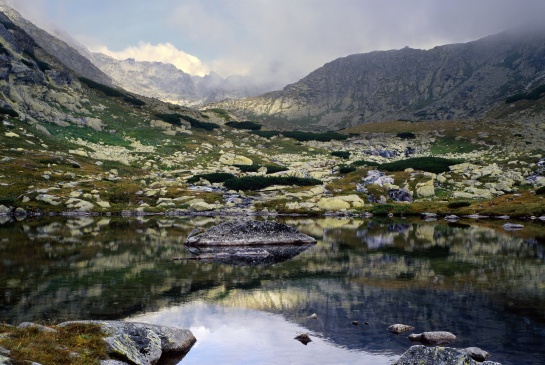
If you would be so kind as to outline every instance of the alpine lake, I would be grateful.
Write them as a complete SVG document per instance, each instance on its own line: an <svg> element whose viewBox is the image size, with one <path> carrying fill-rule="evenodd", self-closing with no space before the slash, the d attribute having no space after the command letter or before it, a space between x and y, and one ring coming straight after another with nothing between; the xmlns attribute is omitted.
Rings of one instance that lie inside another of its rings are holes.
<svg viewBox="0 0 545 365"><path fill-rule="evenodd" d="M232 260L220 258L196 259L183 243L195 227L207 228L238 217L87 217L31 217L18 221L5 217L0 222L0 321L11 324L32 321L45 324L78 319L101 319L134 321L190 328L198 342L179 364L391 364L412 345L406 334L396 335L386 330L390 324L401 323L415 326L415 333L444 330L455 334L459 339L452 347L478 346L491 354L489 360L509 364L545 364L545 221L523 221L524 229L512 231L504 229L502 220L425 221L417 218L365 219L271 217L317 239L318 244L266 261L247 259ZM307 332L313 341L305 345L293 338Z"/></svg>

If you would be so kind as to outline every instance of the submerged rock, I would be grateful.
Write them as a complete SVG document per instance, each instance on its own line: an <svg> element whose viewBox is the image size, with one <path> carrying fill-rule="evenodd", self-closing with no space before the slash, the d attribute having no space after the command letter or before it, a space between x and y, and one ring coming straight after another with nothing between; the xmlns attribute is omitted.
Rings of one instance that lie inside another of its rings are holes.
<svg viewBox="0 0 545 365"><path fill-rule="evenodd" d="M271 221L243 221L241 222L226 222L213 227L202 233L188 237L185 243L188 246L240 246L263 245L299 245L316 244L316 239L306 235L287 225Z"/></svg>
<svg viewBox="0 0 545 365"><path fill-rule="evenodd" d="M303 333L298 335L293 339L295 339L299 341L303 344L306 345L310 342L313 342L307 333Z"/></svg>
<svg viewBox="0 0 545 365"><path fill-rule="evenodd" d="M408 339L412 341L417 341L422 343L426 345L436 345L447 344L455 342L457 339L455 335L449 332L443 331L432 331L430 332L424 332L420 334L412 334L408 336Z"/></svg>
<svg viewBox="0 0 545 365"><path fill-rule="evenodd" d="M524 225L520 224L510 223L505 223L502 227L506 230L508 231L519 230L524 228Z"/></svg>
<svg viewBox="0 0 545 365"><path fill-rule="evenodd" d="M478 365L478 363L470 357L466 351L453 348L443 347L428 347L421 345L416 345L408 349L393 365L412 365L416 364L423 365L451 365L455 364L472 365ZM483 365L501 365L499 363L488 361L481 363Z"/></svg>

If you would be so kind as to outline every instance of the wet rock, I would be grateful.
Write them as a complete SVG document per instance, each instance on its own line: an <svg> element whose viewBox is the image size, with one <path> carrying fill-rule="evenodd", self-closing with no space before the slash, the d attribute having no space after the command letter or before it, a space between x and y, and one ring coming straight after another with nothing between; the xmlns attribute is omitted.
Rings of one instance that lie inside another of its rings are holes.
<svg viewBox="0 0 545 365"><path fill-rule="evenodd" d="M424 332L420 334L412 334L408 336L408 339L412 341L420 342L426 345L436 345L449 344L455 342L457 339L455 335L449 332L445 331L433 331L429 332Z"/></svg>
<svg viewBox="0 0 545 365"><path fill-rule="evenodd" d="M287 225L271 221L238 221L236 222L225 222L209 229L203 233L197 234L187 238L185 244L188 246L238 246L261 245L297 245L316 244L316 239L306 235Z"/></svg>
<svg viewBox="0 0 545 365"><path fill-rule="evenodd" d="M293 339L295 339L299 341L303 344L306 345L310 342L313 342L307 333L303 333L298 335Z"/></svg>
<svg viewBox="0 0 545 365"><path fill-rule="evenodd" d="M313 313L313 314L307 317L307 318L312 319L317 319L318 317L316 313Z"/></svg>
<svg viewBox="0 0 545 365"><path fill-rule="evenodd" d="M519 230L524 228L524 225L521 224L507 223L502 226L505 230L510 231Z"/></svg>
<svg viewBox="0 0 545 365"><path fill-rule="evenodd" d="M108 345L108 351L110 355L127 363L139 365L152 365L157 363L163 354L184 354L188 352L196 341L191 331L183 329L172 327L132 322L110 321L72 321L59 324L62 327L77 323L88 324L97 324L101 326L103 330L108 336L103 339Z"/></svg>
<svg viewBox="0 0 545 365"><path fill-rule="evenodd" d="M393 365L412 365L416 364L423 365L449 365L453 364L476 365L479 364L475 361L463 350L445 347L427 347L420 345L410 347ZM481 364L484 365L500 365L502 364L486 361Z"/></svg>
<svg viewBox="0 0 545 365"><path fill-rule="evenodd" d="M5 206L6 205L0 205L0 215L9 215L11 214L11 210L10 208Z"/></svg>
<svg viewBox="0 0 545 365"><path fill-rule="evenodd" d="M351 324L355 325L359 325L359 321L356 320L351 322L353 323Z"/></svg>
<svg viewBox="0 0 545 365"><path fill-rule="evenodd" d="M489 353L479 348L475 347L469 347L464 349L465 352L473 359L477 361L482 362L486 360L489 356Z"/></svg>
<svg viewBox="0 0 545 365"><path fill-rule="evenodd" d="M389 325L388 330L391 332L395 334L400 334L414 330L414 327L409 325L401 324L394 324L390 326Z"/></svg>

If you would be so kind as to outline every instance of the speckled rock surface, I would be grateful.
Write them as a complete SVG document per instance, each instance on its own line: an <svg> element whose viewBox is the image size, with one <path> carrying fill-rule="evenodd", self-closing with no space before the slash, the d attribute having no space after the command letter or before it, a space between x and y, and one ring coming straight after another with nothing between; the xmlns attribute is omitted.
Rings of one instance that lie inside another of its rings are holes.
<svg viewBox="0 0 545 365"><path fill-rule="evenodd" d="M421 345L416 345L408 349L393 365L412 365L416 364L423 365L476 365L480 364L485 365L502 365L499 363L488 361L481 363L475 361L463 350L445 347L428 347Z"/></svg>
<svg viewBox="0 0 545 365"><path fill-rule="evenodd" d="M189 246L217 246L272 245L289 244L293 245L300 244L312 244L317 243L315 239L302 233L287 225L271 221L240 221L236 222L226 222L213 227L204 232L187 238L185 244Z"/></svg>

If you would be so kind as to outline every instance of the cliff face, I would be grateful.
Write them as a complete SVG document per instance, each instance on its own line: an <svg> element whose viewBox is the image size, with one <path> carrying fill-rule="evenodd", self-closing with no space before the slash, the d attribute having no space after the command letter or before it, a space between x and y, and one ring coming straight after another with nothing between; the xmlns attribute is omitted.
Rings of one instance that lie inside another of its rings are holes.
<svg viewBox="0 0 545 365"><path fill-rule="evenodd" d="M544 31L506 32L484 38L473 42L436 47L430 50L405 49L352 55L335 60L314 71L298 82L287 86L281 91L273 92L254 98L223 103L221 107L234 110L246 118L261 117L278 127L311 129L317 127L329 129L353 126L367 122L397 119L418 120L429 120L482 117L491 108L504 102L506 97L515 93L527 90L545 83L545 30Z"/></svg>
<svg viewBox="0 0 545 365"><path fill-rule="evenodd" d="M112 85L112 79L100 70L88 59L82 55L71 46L58 38L39 28L32 23L25 19L16 11L8 7L0 5L0 11L12 22L27 34L43 49L48 53L55 56L62 64L75 73L103 84Z"/></svg>

